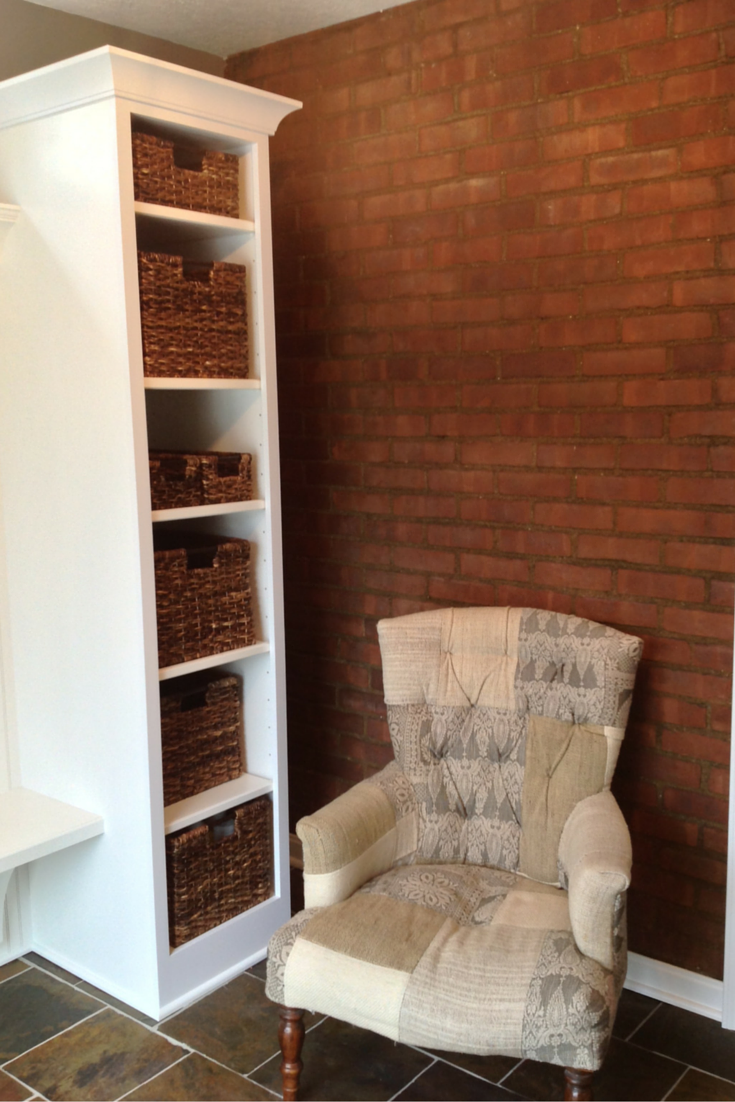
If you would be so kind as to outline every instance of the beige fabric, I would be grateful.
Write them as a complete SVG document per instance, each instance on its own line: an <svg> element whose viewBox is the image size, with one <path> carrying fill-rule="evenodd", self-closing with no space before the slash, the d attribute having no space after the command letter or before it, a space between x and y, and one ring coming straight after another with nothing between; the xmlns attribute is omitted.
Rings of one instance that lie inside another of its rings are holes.
<svg viewBox="0 0 735 1102"><path fill-rule="evenodd" d="M568 876L570 918L575 939L582 953L608 968L613 968L614 956L613 934L617 898L629 885L632 854L629 832L615 799L610 792L606 791L587 798L578 803L570 815L562 834L559 849L559 859Z"/></svg>
<svg viewBox="0 0 735 1102"><path fill-rule="evenodd" d="M604 726L602 730L607 741L607 757L604 784L605 789L609 789L611 784L625 733L625 727L616 727Z"/></svg>
<svg viewBox="0 0 735 1102"><path fill-rule="evenodd" d="M444 921L443 916L432 910L395 899L369 893L359 892L347 900L318 912L303 932L302 937L352 959L358 959L384 967L409 972L414 969Z"/></svg>
<svg viewBox="0 0 735 1102"><path fill-rule="evenodd" d="M507 709L515 708L514 678L517 663L520 610L503 608L487 609L452 609L416 614L380 622L378 626L381 646L386 704L426 703L439 706L483 705Z"/></svg>
<svg viewBox="0 0 735 1102"><path fill-rule="evenodd" d="M500 1052L512 1056L522 1056L522 1036L525 1002L546 931L495 925L461 926L448 918L414 972L407 987L400 1016L400 1039L405 1043L472 1053Z"/></svg>
<svg viewBox="0 0 735 1102"><path fill-rule="evenodd" d="M508 925L526 929L555 930L571 930L567 892L557 888L545 893L526 889L522 881L520 886L510 891L495 913L494 921L495 925Z"/></svg>
<svg viewBox="0 0 735 1102"><path fill-rule="evenodd" d="M398 856L398 828L394 827L351 861L341 867L325 873L303 873L305 907L323 907L338 903L346 899L363 884L390 867Z"/></svg>
<svg viewBox="0 0 735 1102"><path fill-rule="evenodd" d="M558 882L558 854L559 840L569 814L579 800L592 793L601 791L604 785L608 753L607 741L596 727L569 723L532 714L529 718L521 818L523 829L520 842L520 871L531 878L550 883Z"/></svg>
<svg viewBox="0 0 735 1102"><path fill-rule="evenodd" d="M400 1012L410 977L410 973L347 957L308 940L298 938L292 948L285 969L283 1001L285 1005L327 1014L375 1032L398 1041Z"/></svg>
<svg viewBox="0 0 735 1102"><path fill-rule="evenodd" d="M302 818L295 829L304 846L304 872L311 874L329 873L350 864L396 826L396 817L390 801L379 786L365 782L361 782L313 815Z"/></svg>

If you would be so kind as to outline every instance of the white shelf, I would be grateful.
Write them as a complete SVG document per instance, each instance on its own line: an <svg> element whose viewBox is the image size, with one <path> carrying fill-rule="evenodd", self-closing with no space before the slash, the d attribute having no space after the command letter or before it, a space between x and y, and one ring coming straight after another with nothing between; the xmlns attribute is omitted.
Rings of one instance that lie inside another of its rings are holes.
<svg viewBox="0 0 735 1102"><path fill-rule="evenodd" d="M261 389L261 379L250 378L244 379L210 378L162 377L144 376L144 389L159 390L216 390Z"/></svg>
<svg viewBox="0 0 735 1102"><path fill-rule="evenodd" d="M16 788L0 794L0 873L8 872L18 866L99 835L104 832L104 821L100 816L25 788Z"/></svg>
<svg viewBox="0 0 735 1102"><path fill-rule="evenodd" d="M178 239L191 240L239 234L251 234L255 232L255 225L252 221L227 217L145 202L135 201L134 210L139 222L145 228L146 223L159 225L167 224L174 228Z"/></svg>
<svg viewBox="0 0 735 1102"><path fill-rule="evenodd" d="M254 499L249 501L189 507L183 507L152 511L152 521L159 522L193 519L203 517L209 517L251 511L257 511L265 508L265 501L261 499Z"/></svg>
<svg viewBox="0 0 735 1102"><path fill-rule="evenodd" d="M216 787L168 806L164 810L165 833L169 834L255 798L273 791L273 781L250 774L243 775Z"/></svg>
<svg viewBox="0 0 735 1102"><path fill-rule="evenodd" d="M270 644L266 642L261 642L249 646L207 656L197 659L159 669L159 680L162 681L222 665L231 662L261 654L268 653L270 649Z"/></svg>

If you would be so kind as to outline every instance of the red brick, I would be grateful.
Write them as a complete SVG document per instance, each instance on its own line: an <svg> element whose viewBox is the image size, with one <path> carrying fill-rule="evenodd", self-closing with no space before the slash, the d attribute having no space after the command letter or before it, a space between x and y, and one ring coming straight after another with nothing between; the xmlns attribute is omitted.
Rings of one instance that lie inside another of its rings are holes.
<svg viewBox="0 0 735 1102"><path fill-rule="evenodd" d="M620 348L585 352L583 358L583 370L585 374L603 375L652 374L665 370L666 350L662 348L641 350L635 349ZM615 288L599 288L600 296L606 292L614 292Z"/></svg>
<svg viewBox="0 0 735 1102"><path fill-rule="evenodd" d="M735 159L735 135L709 138L684 145L681 154L681 165L683 171L699 171L703 169L731 165Z"/></svg>
<svg viewBox="0 0 735 1102"><path fill-rule="evenodd" d="M587 92L575 97L572 103L573 118L575 122L586 122L606 118L624 116L657 107L659 103L659 85L655 82L645 82Z"/></svg>
<svg viewBox="0 0 735 1102"><path fill-rule="evenodd" d="M711 177L696 177L683 180L662 181L629 188L627 192L627 209L630 214L656 212L688 206L694 206L715 201L717 197L716 181Z"/></svg>
<svg viewBox="0 0 735 1102"><path fill-rule="evenodd" d="M409 99L387 105L383 110L383 117L386 129L394 131L409 128L413 128L437 122L454 114L454 101L451 92L443 91L438 93L426 96L413 96ZM356 91L356 97L359 92L359 85Z"/></svg>
<svg viewBox="0 0 735 1102"><path fill-rule="evenodd" d="M509 197L555 191L566 190L583 186L583 163L579 161L566 163L558 165L544 166L529 171L519 172L508 172L506 179L506 192Z"/></svg>
<svg viewBox="0 0 735 1102"><path fill-rule="evenodd" d="M639 308L653 308L667 305L669 296L668 285L663 282L636 283L630 282L622 284L586 287L583 293L583 306L586 313L595 313L612 310L623 311ZM626 373L634 373L633 361L629 361ZM650 371L650 359L645 367L641 364L640 371Z"/></svg>
<svg viewBox="0 0 735 1102"><path fill-rule="evenodd" d="M645 145L676 141L688 137L721 129L722 125L722 112L719 104L702 104L686 109L663 111L637 117L631 120L631 137L633 145Z"/></svg>
<svg viewBox="0 0 735 1102"><path fill-rule="evenodd" d="M540 262L538 266L538 278L541 286L559 286L603 282L617 278L617 260L613 254L604 254L596 256L584 257L558 258Z"/></svg>
<svg viewBox="0 0 735 1102"><path fill-rule="evenodd" d="M576 353L571 351L544 350L537 352L526 352L511 354L503 354L501 361L501 376L506 379L520 378L572 376L576 374Z"/></svg>
<svg viewBox="0 0 735 1102"><path fill-rule="evenodd" d="M735 206L730 205L718 207L679 212L674 215L674 232L676 237L703 237L718 236L735 231ZM723 243L723 253L726 248L729 243Z"/></svg>
<svg viewBox="0 0 735 1102"><path fill-rule="evenodd" d="M718 613L695 609L663 608L663 626L665 630L688 636L694 635L724 639L729 641L732 637L732 613Z"/></svg>
<svg viewBox="0 0 735 1102"><path fill-rule="evenodd" d="M621 59L615 55L603 55L598 57L571 62L551 68L541 73L539 77L539 91L541 96L555 96L592 87L617 83L624 79Z"/></svg>
<svg viewBox="0 0 735 1102"><path fill-rule="evenodd" d="M531 138L518 141L504 142L496 142L468 149L465 154L465 171L473 173L495 172L511 168L525 167L537 163L539 159L537 142Z"/></svg>
<svg viewBox="0 0 735 1102"><path fill-rule="evenodd" d="M536 317L543 317L574 314L578 311L578 293L570 291L553 293L528 293L524 294L516 292L505 297L503 301L503 316L509 318Z"/></svg>
<svg viewBox="0 0 735 1102"><path fill-rule="evenodd" d="M519 384L504 382L496 382L491 388L486 385L467 385L462 388L462 405L466 407L479 408L490 406L494 408L511 408L526 407L531 403L534 389L531 384Z"/></svg>
<svg viewBox="0 0 735 1102"><path fill-rule="evenodd" d="M717 35L713 32L677 39L658 45L628 51L628 66L632 76L643 76L702 65L717 59L719 48Z"/></svg>
<svg viewBox="0 0 735 1102"><path fill-rule="evenodd" d="M607 506L584 504L544 503L537 503L534 510L535 520L539 524L569 529L612 529L613 523L613 511L611 507Z"/></svg>
<svg viewBox="0 0 735 1102"><path fill-rule="evenodd" d="M622 207L622 191L617 190L543 199L539 205L539 220L541 225L556 225L573 222L584 222L610 218L621 213Z"/></svg>
<svg viewBox="0 0 735 1102"><path fill-rule="evenodd" d="M500 318L500 305L499 300L485 297L471 298L464 297L460 299L443 299L432 302L431 311L432 320L439 324L459 324L463 322L480 322Z"/></svg>
<svg viewBox="0 0 735 1102"><path fill-rule="evenodd" d="M460 25L457 31L457 48L462 51L467 50L474 51L492 49L501 43L528 38L531 32L532 15L528 8L524 7L495 16L486 12L483 18L477 22Z"/></svg>
<svg viewBox="0 0 735 1102"><path fill-rule="evenodd" d="M392 230L393 244L400 246L413 245L445 237L455 238L457 234L458 216L456 212L449 210L430 212L412 217L405 217L394 222Z"/></svg>
<svg viewBox="0 0 735 1102"><path fill-rule="evenodd" d="M654 502L658 500L659 492L658 479L651 477L640 477L579 474L577 478L577 495L580 500L624 501L641 502Z"/></svg>
<svg viewBox="0 0 735 1102"><path fill-rule="evenodd" d="M467 293L494 292L509 291L513 289L530 287L534 281L533 264L521 262L498 262L492 265L488 265L478 268L465 269L462 274L462 289ZM498 253L502 256L502 243L498 241Z"/></svg>
<svg viewBox="0 0 735 1102"><path fill-rule="evenodd" d="M542 152L544 160L568 159L622 148L626 145L626 125L621 122L586 127L582 129L562 131L543 139Z"/></svg>
<svg viewBox="0 0 735 1102"><path fill-rule="evenodd" d="M651 406L708 405L712 399L712 382L708 379L680 380L670 380L656 381L648 379L627 382L623 384L623 404L627 406Z"/></svg>
<svg viewBox="0 0 735 1102"><path fill-rule="evenodd" d="M471 206L492 202L499 199L501 194L499 177L480 176L433 186L430 190L430 204L433 209L442 209ZM498 208L483 208L493 210Z"/></svg>
<svg viewBox="0 0 735 1102"><path fill-rule="evenodd" d="M465 352L478 353L504 349L515 349L527 346L532 335L532 329L530 325L520 325L505 324L494 326L481 326L464 329L462 335L462 347Z"/></svg>
<svg viewBox="0 0 735 1102"><path fill-rule="evenodd" d="M568 32L564 34L556 34L546 37L534 37L524 41L498 47L495 51L495 72L500 73L515 73L529 68L534 69L574 58L575 42L573 33Z"/></svg>
<svg viewBox="0 0 735 1102"><path fill-rule="evenodd" d="M587 246L591 251L634 248L640 246L670 240L672 235L671 215L650 215L645 217L630 219L623 219L590 227L587 233Z"/></svg>
<svg viewBox="0 0 735 1102"><path fill-rule="evenodd" d="M571 480L569 474L512 471L500 471L497 477L498 493L519 497L540 498L568 498L571 491Z"/></svg>
<svg viewBox="0 0 735 1102"><path fill-rule="evenodd" d="M543 438L549 436L559 438L573 435L575 431L575 422L573 413L552 413L545 410L542 414L538 413L506 414L501 416L500 423L501 433L506 436L514 436L518 435Z"/></svg>
<svg viewBox="0 0 735 1102"><path fill-rule="evenodd" d="M671 478L667 485L667 501L687 504L714 505L731 505L735 499L735 480L726 478L710 478L700 477L698 478Z"/></svg>
<svg viewBox="0 0 735 1102"><path fill-rule="evenodd" d="M590 184L604 185L674 174L678 170L676 149L662 149L651 152L643 152L627 153L609 157L594 159L589 166Z"/></svg>
<svg viewBox="0 0 735 1102"><path fill-rule="evenodd" d="M431 551L424 548L410 547L399 548L393 549L393 565L398 568L416 572L453 574L455 570L455 555L451 552Z"/></svg>
<svg viewBox="0 0 735 1102"><path fill-rule="evenodd" d="M534 461L534 446L531 441L511 442L495 439L463 443L461 447L461 460L463 464L470 466L479 465L492 466L496 468L508 466L532 466Z"/></svg>
<svg viewBox="0 0 735 1102"><path fill-rule="evenodd" d="M716 343L710 342L699 344L693 342L674 349L672 357L672 369L677 372L708 372L731 371L735 368L735 346L731 343Z"/></svg>
<svg viewBox="0 0 735 1102"><path fill-rule="evenodd" d="M732 19L732 8L729 0L688 0L687 3L680 4L675 8L673 27L675 35L698 30L704 26L713 26L730 23Z"/></svg>
<svg viewBox="0 0 735 1102"><path fill-rule="evenodd" d="M704 600L705 589L703 580L685 575L675 575L667 573L656 573L652 571L619 570L617 577L618 592L624 595L685 602L700 603ZM679 672L678 677L683 677Z"/></svg>
<svg viewBox="0 0 735 1102"><path fill-rule="evenodd" d="M437 181L443 179L454 179L459 171L459 155L457 151L452 151L424 157L415 157L409 160L394 163L392 167L392 183L398 187Z"/></svg>
<svg viewBox="0 0 735 1102"><path fill-rule="evenodd" d="M616 450L614 445L605 443L601 444L548 444L538 443L537 448L537 461L539 467L567 467L577 470L581 468L613 468L616 463Z"/></svg>
<svg viewBox="0 0 735 1102"><path fill-rule="evenodd" d="M530 570L528 562L515 558L502 558L495 556L464 554L460 556L460 566L459 573L478 579L493 579L525 583L529 580Z"/></svg>
<svg viewBox="0 0 735 1102"><path fill-rule="evenodd" d="M588 596L576 596L573 610L576 615L599 622L619 626L626 629L640 630L654 627L657 622L657 611L654 605L611 599L595 598Z"/></svg>
<svg viewBox="0 0 735 1102"><path fill-rule="evenodd" d="M580 35L580 49L583 54L618 50L642 41L666 37L666 13L661 10L633 15L601 24L582 27Z"/></svg>
<svg viewBox="0 0 735 1102"><path fill-rule="evenodd" d="M497 532L497 544L499 550L509 554L533 556L537 555L559 557L565 557L571 555L571 540L568 534L559 532L546 532L535 530L510 530Z"/></svg>
<svg viewBox="0 0 735 1102"><path fill-rule="evenodd" d="M528 228L535 224L535 204L533 200L519 200L519 201L482 206L477 205L465 211L463 217L463 233L468 237Z"/></svg>
<svg viewBox="0 0 735 1102"><path fill-rule="evenodd" d="M568 122L568 104L562 100L553 100L525 106L493 112L491 120L492 135L497 140L516 138L520 135L563 125Z"/></svg>
<svg viewBox="0 0 735 1102"><path fill-rule="evenodd" d="M452 548L470 548L482 550L490 550L494 546L493 533L485 528L473 526L459 526L453 521L449 523L430 525L426 526L426 539L428 544ZM421 526L423 532L425 526Z"/></svg>
<svg viewBox="0 0 735 1102"><path fill-rule="evenodd" d="M673 282L673 304L677 306L708 305L735 302L735 276L713 276L713 277Z"/></svg>
<svg viewBox="0 0 735 1102"><path fill-rule="evenodd" d="M624 262L624 272L627 277L642 278L677 271L693 271L710 268L714 263L714 244L710 242L692 243L693 244L673 245L660 248L643 249L626 255Z"/></svg>
<svg viewBox="0 0 735 1102"><path fill-rule="evenodd" d="M432 248L432 260L434 268L439 268L461 264L483 264L496 262L501 259L502 251L502 241L499 237L484 237L472 240L455 239L444 242L436 242Z"/></svg>
<svg viewBox="0 0 735 1102"><path fill-rule="evenodd" d="M678 314L659 314L647 316L624 318L622 325L622 338L624 342L658 342L669 340L700 338L711 336L712 324L709 315L692 313L680 313Z"/></svg>
<svg viewBox="0 0 735 1102"><path fill-rule="evenodd" d="M663 105L690 101L700 99L715 98L732 94L735 89L735 65L719 65L713 68L689 73L678 74L664 80L662 86L661 101Z"/></svg>
<svg viewBox="0 0 735 1102"><path fill-rule="evenodd" d="M424 127L418 131L419 147L419 152L423 154L430 154L453 148L463 148L469 145L474 145L487 140L487 122L483 116L474 116L453 121Z"/></svg>
<svg viewBox="0 0 735 1102"><path fill-rule="evenodd" d="M539 345L544 346L565 346L578 344L584 345L615 342L617 324L614 318L584 318L582 319L567 319L542 322L539 327ZM615 400L614 388L610 387L607 391L606 404ZM597 393L602 394L604 388L600 388L598 384L594 384Z"/></svg>
<svg viewBox="0 0 735 1102"><path fill-rule="evenodd" d="M423 385L419 386L394 386L394 404L396 409L423 408L453 406L456 401L456 387L437 385Z"/></svg>
<svg viewBox="0 0 735 1102"><path fill-rule="evenodd" d="M529 524L531 519L531 504L526 501L516 501L508 499L476 498L471 497L460 501L460 516L462 520L496 525L501 524L513 524L520 525Z"/></svg>
<svg viewBox="0 0 735 1102"><path fill-rule="evenodd" d="M656 444L635 444L631 443L622 451L620 459L621 467L631 469L674 470L705 470L707 466L707 449L702 446L691 446Z"/></svg>
<svg viewBox="0 0 735 1102"><path fill-rule="evenodd" d="M617 562L630 562L640 564L657 565L660 559L660 545L656 540L636 539L628 539L620 537L588 535L584 534L579 537L577 553L580 558L602 559Z"/></svg>
<svg viewBox="0 0 735 1102"><path fill-rule="evenodd" d="M617 5L614 0L554 0L554 2L539 6L536 12L536 31L541 34L548 33L579 24L593 23L617 15Z"/></svg>
<svg viewBox="0 0 735 1102"><path fill-rule="evenodd" d="M363 194L369 191L386 189L390 181L390 169L387 164L355 169L349 169L341 172L330 174L327 181L327 191L329 195Z"/></svg>
<svg viewBox="0 0 735 1102"><path fill-rule="evenodd" d="M667 789L663 795L664 806L667 810L706 822L727 823L728 806L727 801L693 792L688 792L683 790Z"/></svg>
<svg viewBox="0 0 735 1102"><path fill-rule="evenodd" d="M581 227L572 227L525 233L517 233L510 236L507 242L507 250L506 254L509 259L522 259L553 256L567 256L572 253L581 252L584 244L583 231Z"/></svg>
<svg viewBox="0 0 735 1102"><path fill-rule="evenodd" d="M611 570L607 568L574 565L569 563L538 562L534 571L534 580L537 585L547 586L555 588L568 589L599 590L605 592L609 592L612 582Z"/></svg>
<svg viewBox="0 0 735 1102"><path fill-rule="evenodd" d="M519 76L508 77L499 80L485 79L461 89L458 96L459 111L463 114L489 110L497 107L526 103L534 100L534 82L532 74L523 74ZM441 87L453 82L444 77Z"/></svg>
<svg viewBox="0 0 735 1102"><path fill-rule="evenodd" d="M716 571L730 574L735 572L735 548L730 547L705 544L697 544L676 542L666 546L666 561L668 565L685 569L700 571Z"/></svg>
<svg viewBox="0 0 735 1102"><path fill-rule="evenodd" d="M495 603L495 591L493 586L477 582L431 578L429 582L429 593L433 600L439 601L443 604L476 606L483 605L490 605Z"/></svg>
<svg viewBox="0 0 735 1102"><path fill-rule="evenodd" d="M658 813L653 813L637 808L629 815L629 824L632 831L651 837L674 842L685 845L696 846L698 841L700 828L698 824L680 820Z"/></svg>

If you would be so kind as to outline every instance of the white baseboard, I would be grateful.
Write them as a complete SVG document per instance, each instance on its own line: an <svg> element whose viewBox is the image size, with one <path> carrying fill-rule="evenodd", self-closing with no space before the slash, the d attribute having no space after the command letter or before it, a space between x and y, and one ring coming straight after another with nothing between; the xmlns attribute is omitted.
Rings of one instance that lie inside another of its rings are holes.
<svg viewBox="0 0 735 1102"><path fill-rule="evenodd" d="M723 1011L723 982L679 967L631 952L628 956L628 967L625 987L663 1002L686 1009L718 1021L722 1021Z"/></svg>

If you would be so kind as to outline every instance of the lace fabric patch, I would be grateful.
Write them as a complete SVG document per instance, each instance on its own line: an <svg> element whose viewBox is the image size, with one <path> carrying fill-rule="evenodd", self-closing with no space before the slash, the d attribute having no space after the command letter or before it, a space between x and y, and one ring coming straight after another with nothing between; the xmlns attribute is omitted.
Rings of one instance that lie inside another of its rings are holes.
<svg viewBox="0 0 735 1102"><path fill-rule="evenodd" d="M512 871L518 868L527 717L488 706L460 707L413 704L388 706L389 727L398 765L404 772L414 792L419 816L419 842L416 861L463 862L496 866Z"/></svg>
<svg viewBox="0 0 735 1102"><path fill-rule="evenodd" d="M415 865L395 868L363 885L362 892L384 895L394 899L415 904L435 911L455 920L458 924L468 926L485 925L491 922L498 908L516 882L516 875L496 869L486 869L473 866L458 867Z"/></svg>

